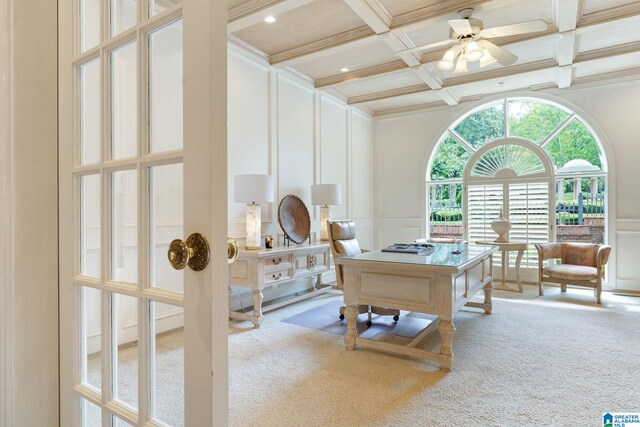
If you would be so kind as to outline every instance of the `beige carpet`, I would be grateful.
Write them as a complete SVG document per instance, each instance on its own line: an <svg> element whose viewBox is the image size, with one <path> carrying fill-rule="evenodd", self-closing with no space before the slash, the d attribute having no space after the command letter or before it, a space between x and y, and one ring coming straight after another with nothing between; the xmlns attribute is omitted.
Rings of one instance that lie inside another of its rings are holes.
<svg viewBox="0 0 640 427"><path fill-rule="evenodd" d="M640 411L640 299L604 294L604 306L596 306L592 292L574 289L563 295L558 288L547 288L545 297L538 297L533 287L527 287L524 295L501 291L494 292L494 314L479 314L478 310L468 309L459 312L455 320L457 331L454 337L454 372L441 373L433 363L368 351L345 351L341 336L284 323L283 319L339 297L321 297L269 313L262 328L255 331L246 323L230 323L230 421L233 426L513 426L535 425L590 426L600 425L601 413L607 411ZM431 337L428 346L435 348L439 343L437 334Z"/></svg>
<svg viewBox="0 0 640 427"><path fill-rule="evenodd" d="M604 294L602 307L596 306L591 291L574 290L562 295L558 288L547 288L545 297L538 297L534 288L528 286L524 295L501 291L494 292L494 313L486 316L471 308L459 312L455 320L457 331L454 337L454 371L447 374L440 372L434 363L393 356L371 351L346 351L342 336L281 322L286 318L342 297L323 296L269 313L262 328L255 331L248 322L230 322L229 350L230 376L230 425L235 426L538 426L546 425L581 426L601 426L601 412L640 411L640 299ZM158 370L165 373L159 408L163 419L181 426L181 333L158 340ZM126 379L135 379L135 366L127 362L127 356L135 360L135 348L121 352L121 397L132 402L137 388ZM88 410L88 425L99 425L99 412ZM430 337L427 347L437 348L439 341L436 333ZM89 376L97 380L94 362ZM388 340L401 338L379 337Z"/></svg>

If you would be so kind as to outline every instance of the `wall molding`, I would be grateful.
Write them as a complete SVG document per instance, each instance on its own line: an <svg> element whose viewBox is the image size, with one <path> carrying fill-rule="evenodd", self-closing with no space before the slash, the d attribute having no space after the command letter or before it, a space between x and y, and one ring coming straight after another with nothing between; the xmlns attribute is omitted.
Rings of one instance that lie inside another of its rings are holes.
<svg viewBox="0 0 640 427"><path fill-rule="evenodd" d="M359 153L368 151L373 162L374 119L371 114L348 105L345 100L317 89L312 81L286 68L275 68L254 53L230 40L228 49L230 58L240 60L231 65L230 72L233 73L233 67L252 66L267 74L267 81L258 83L266 85L267 97L265 101L261 85L260 96L250 102L266 103L267 129L263 129L263 116L253 131L258 133L267 132L267 147L265 160L262 142L260 154L251 155L250 144L246 139L234 152L234 141L230 140L229 149L230 153L244 153L233 167L237 168L253 162L262 166L266 160L268 173L274 177L276 197L285 196L284 187L292 187L291 192L301 191L310 192L306 184L328 183L338 179L343 185L343 204L340 208L339 216L347 215L351 219L357 210L360 217L356 219L361 230L363 243L370 246L374 239L374 221L373 208L364 197L358 199L362 189L356 190L352 188L356 181L362 183L373 174L373 163L367 162L369 175L355 171L354 147L356 142ZM290 173L286 174L284 161L289 157L283 142L291 143L291 130L286 111L291 111L288 102L298 102L303 111L296 110L303 122L304 152L299 159L304 165L304 178L299 179L304 185L295 185L296 180ZM282 234L277 219L278 199L263 207L263 234L281 238ZM228 236L236 236L239 244L243 243L246 218L235 207L228 217ZM303 280L286 287L275 287L265 291L264 300L268 301L310 288L313 283ZM230 293L230 308L237 309L253 304L250 293L242 292L246 288L232 286ZM311 236L320 237L319 207L308 205L311 221ZM345 155L347 160L334 163L328 150L335 150ZM235 126L242 122L244 116L229 120ZM332 120L339 120L339 130L332 127ZM372 199L375 192L372 181L370 190ZM312 146L308 147L309 142L308 135L312 140ZM230 168L231 175L237 172Z"/></svg>

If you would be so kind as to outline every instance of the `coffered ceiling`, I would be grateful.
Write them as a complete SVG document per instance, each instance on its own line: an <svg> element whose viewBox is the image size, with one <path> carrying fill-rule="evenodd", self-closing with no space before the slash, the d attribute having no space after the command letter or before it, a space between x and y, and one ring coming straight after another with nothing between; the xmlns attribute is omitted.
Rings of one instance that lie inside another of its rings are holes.
<svg viewBox="0 0 640 427"><path fill-rule="evenodd" d="M619 77L640 76L640 1L619 0L279 0L229 0L229 40L251 50L278 68L286 68L308 79L319 89L344 99L349 103L376 114L385 114L438 105L450 105L504 91L555 87L566 88L583 82ZM458 11L473 7L473 17L482 20L487 28L540 19L547 23L547 31L490 39L494 43L519 57L515 64L505 67L495 64L482 68L470 62L468 72L455 74L451 71L433 77L432 72L448 46L428 50L396 54L404 49L448 39L450 26L446 21L458 18ZM267 17L275 17L275 22L264 22Z"/></svg>

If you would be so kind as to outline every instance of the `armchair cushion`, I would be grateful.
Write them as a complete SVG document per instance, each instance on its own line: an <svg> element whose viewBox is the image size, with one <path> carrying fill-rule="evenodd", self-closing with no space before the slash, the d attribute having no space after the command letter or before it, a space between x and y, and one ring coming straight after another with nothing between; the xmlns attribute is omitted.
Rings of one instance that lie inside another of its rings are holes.
<svg viewBox="0 0 640 427"><path fill-rule="evenodd" d="M542 269L543 276L559 279L583 281L596 280L598 279L598 272L597 268L589 266L579 265L560 264L556 265L550 265Z"/></svg>
<svg viewBox="0 0 640 427"><path fill-rule="evenodd" d="M579 265L582 266L596 267L596 254L597 254L599 245L586 243L564 243L562 250L562 260L563 264Z"/></svg>

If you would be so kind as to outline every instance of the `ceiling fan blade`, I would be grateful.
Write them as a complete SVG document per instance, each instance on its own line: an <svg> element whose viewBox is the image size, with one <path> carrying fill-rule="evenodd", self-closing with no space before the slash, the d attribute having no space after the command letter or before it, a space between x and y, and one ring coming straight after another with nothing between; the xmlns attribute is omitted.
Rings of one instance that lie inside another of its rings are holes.
<svg viewBox="0 0 640 427"><path fill-rule="evenodd" d="M517 56L486 40L478 40L478 45L487 50L497 61L499 63L504 66L509 66L516 62L518 58Z"/></svg>
<svg viewBox="0 0 640 427"><path fill-rule="evenodd" d="M473 31L468 19L454 19L446 21L453 29L456 33L464 35L472 33Z"/></svg>
<svg viewBox="0 0 640 427"><path fill-rule="evenodd" d="M451 40L444 40L439 42L438 42L407 49L395 52L396 55L412 52L424 50L431 49L436 47L447 46L455 42Z"/></svg>
<svg viewBox="0 0 640 427"><path fill-rule="evenodd" d="M484 29L478 35L483 38L489 38L500 37L523 34L539 32L545 31L548 27L546 22L542 20L533 20L531 21Z"/></svg>

